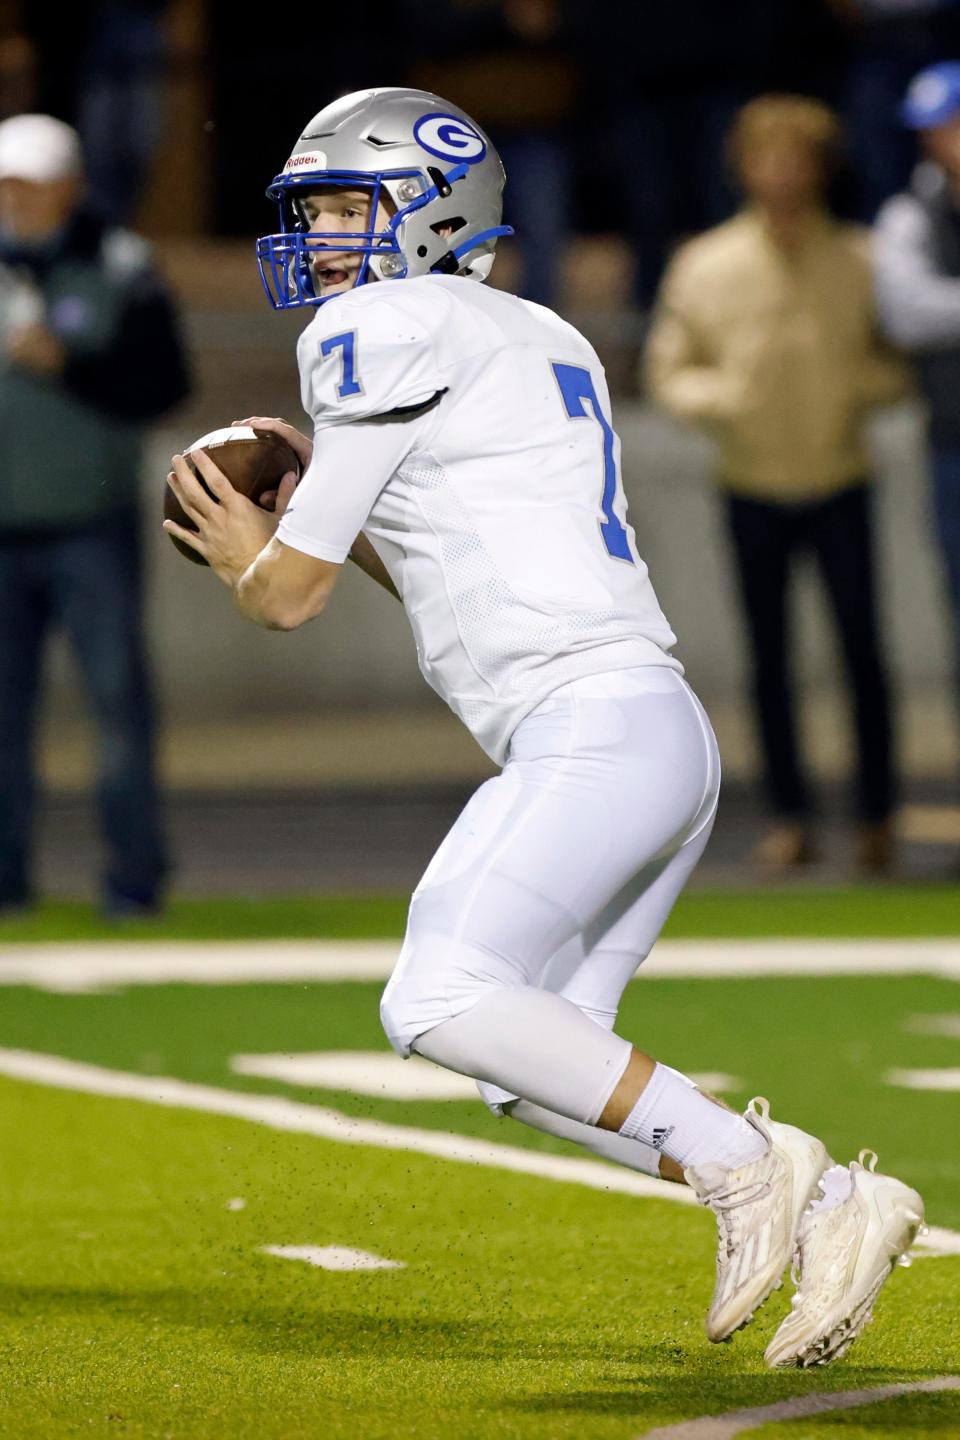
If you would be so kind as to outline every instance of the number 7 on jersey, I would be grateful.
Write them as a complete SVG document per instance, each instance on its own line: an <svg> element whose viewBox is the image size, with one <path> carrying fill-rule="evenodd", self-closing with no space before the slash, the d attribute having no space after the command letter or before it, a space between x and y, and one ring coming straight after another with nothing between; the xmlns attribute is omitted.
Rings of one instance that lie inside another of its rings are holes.
<svg viewBox="0 0 960 1440"><path fill-rule="evenodd" d="M359 380L357 373L356 340L356 330L328 337L323 340L320 347L321 355L326 358L339 349L341 364L340 381L336 388L337 398L343 399L353 395L363 393L363 387Z"/></svg>
<svg viewBox="0 0 960 1440"><path fill-rule="evenodd" d="M590 372L585 367L553 361L552 366L568 418L590 418L583 402L589 402L593 412L593 417L600 427L603 439L603 484L601 507L604 517L600 529L606 550L611 557L635 563L629 545L627 532L613 508L620 486L614 454L614 432L602 410Z"/></svg>

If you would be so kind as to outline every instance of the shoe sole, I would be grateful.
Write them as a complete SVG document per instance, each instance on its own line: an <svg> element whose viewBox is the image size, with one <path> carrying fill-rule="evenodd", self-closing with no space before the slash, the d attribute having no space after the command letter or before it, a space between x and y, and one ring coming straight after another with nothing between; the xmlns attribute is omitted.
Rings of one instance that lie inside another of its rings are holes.
<svg viewBox="0 0 960 1440"><path fill-rule="evenodd" d="M774 1363L771 1368L809 1368L826 1365L844 1355L872 1318L872 1307L881 1289L898 1265L910 1266L908 1253L918 1233L924 1233L922 1202L919 1208L910 1201L901 1200L897 1205L877 1239L876 1248L887 1250L888 1260L863 1293L855 1299L842 1318L826 1326L820 1334L790 1356Z"/></svg>

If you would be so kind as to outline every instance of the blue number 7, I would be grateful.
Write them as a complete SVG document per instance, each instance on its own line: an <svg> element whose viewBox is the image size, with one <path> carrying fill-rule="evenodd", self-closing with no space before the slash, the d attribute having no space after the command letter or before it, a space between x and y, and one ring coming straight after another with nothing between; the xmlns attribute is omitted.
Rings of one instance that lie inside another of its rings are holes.
<svg viewBox="0 0 960 1440"><path fill-rule="evenodd" d="M603 436L603 465L604 479L601 506L604 518L600 525L601 534L607 551L611 557L635 563L629 547L627 531L613 510L618 491L618 477L614 454L614 432L600 405L591 374L585 367L552 361L552 368L558 384L566 412L571 419L590 418L584 406L585 400L590 403L594 418L599 425Z"/></svg>
<svg viewBox="0 0 960 1440"><path fill-rule="evenodd" d="M356 370L356 331L350 331L329 337L322 341L320 348L322 356L326 359L336 348L341 350L341 377L337 389L337 396L341 399L363 392L363 388L357 377Z"/></svg>

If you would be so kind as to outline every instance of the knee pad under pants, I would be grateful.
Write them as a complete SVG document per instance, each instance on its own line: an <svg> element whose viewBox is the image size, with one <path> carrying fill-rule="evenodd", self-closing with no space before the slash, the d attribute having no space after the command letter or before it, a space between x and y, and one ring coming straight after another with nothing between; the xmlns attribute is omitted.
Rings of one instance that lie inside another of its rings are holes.
<svg viewBox="0 0 960 1440"><path fill-rule="evenodd" d="M399 961L382 997L380 1011L383 1028L390 1043L401 1056L408 1056L414 1040L426 1031L468 1010L484 995L497 988L521 986L528 983L522 969L508 960L444 935L419 935L408 933Z"/></svg>

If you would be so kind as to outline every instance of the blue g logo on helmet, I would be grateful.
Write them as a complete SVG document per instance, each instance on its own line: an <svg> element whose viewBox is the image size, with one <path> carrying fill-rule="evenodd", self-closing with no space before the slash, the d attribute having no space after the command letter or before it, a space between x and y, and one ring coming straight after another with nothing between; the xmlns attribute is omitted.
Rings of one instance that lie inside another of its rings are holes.
<svg viewBox="0 0 960 1440"><path fill-rule="evenodd" d="M488 148L481 134L466 120L455 115L430 113L421 117L415 124L413 132L415 141L424 149L443 160L472 164L482 161Z"/></svg>

